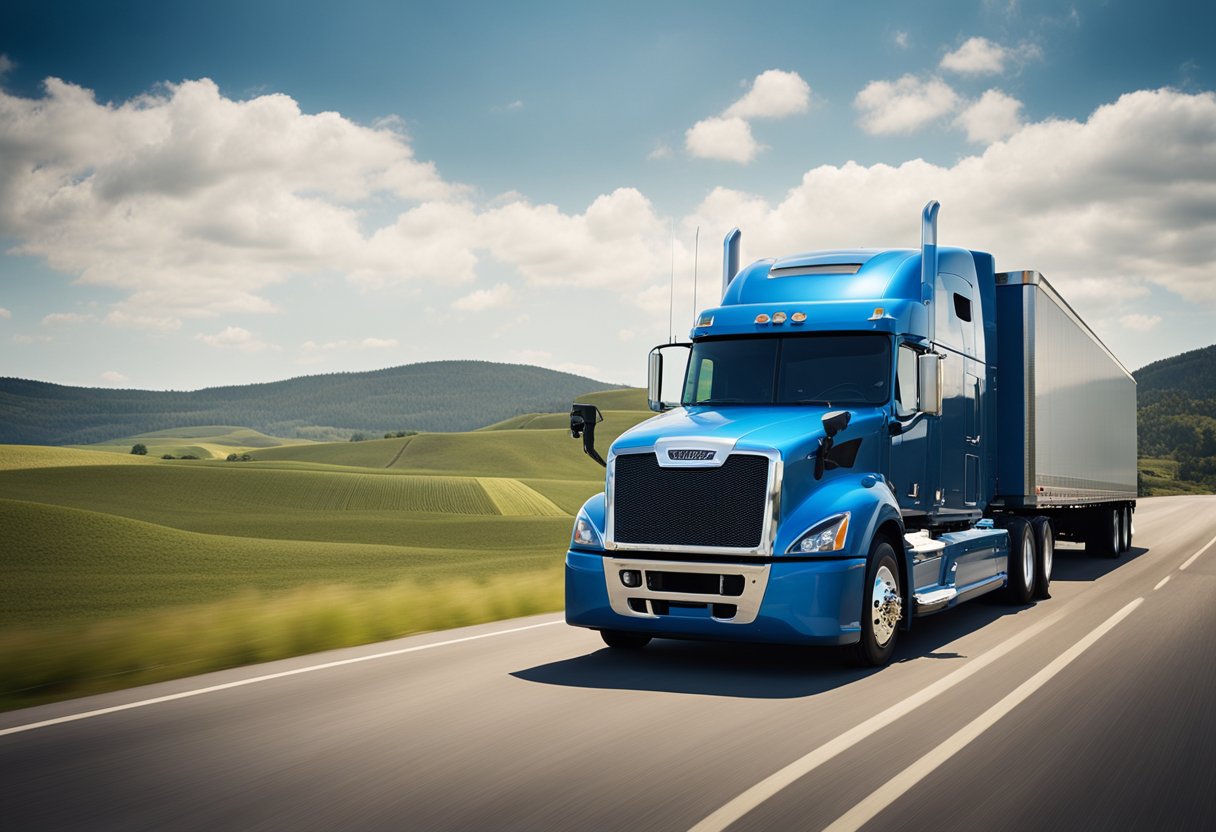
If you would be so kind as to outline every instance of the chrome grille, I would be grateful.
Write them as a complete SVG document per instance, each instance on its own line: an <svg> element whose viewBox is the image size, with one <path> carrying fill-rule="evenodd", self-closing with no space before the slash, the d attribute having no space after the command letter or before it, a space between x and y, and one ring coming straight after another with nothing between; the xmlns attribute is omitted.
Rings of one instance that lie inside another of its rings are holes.
<svg viewBox="0 0 1216 832"><path fill-rule="evenodd" d="M660 467L654 453L621 454L615 458L613 484L614 542L634 546L675 546L732 548L753 550L761 547L766 509L769 461L767 457L749 454L733 454L719 467Z"/></svg>

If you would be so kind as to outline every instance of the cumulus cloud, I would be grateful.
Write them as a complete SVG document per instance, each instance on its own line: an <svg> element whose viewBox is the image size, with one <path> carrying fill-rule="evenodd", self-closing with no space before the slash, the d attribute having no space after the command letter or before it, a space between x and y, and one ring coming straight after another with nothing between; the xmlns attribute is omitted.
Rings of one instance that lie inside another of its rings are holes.
<svg viewBox="0 0 1216 832"><path fill-rule="evenodd" d="M110 370L100 374L99 378L105 382L117 384L129 381L129 378L125 375L116 371Z"/></svg>
<svg viewBox="0 0 1216 832"><path fill-rule="evenodd" d="M663 142L659 142L654 147L647 155L647 160L657 160L669 158L674 154L669 144Z"/></svg>
<svg viewBox="0 0 1216 832"><path fill-rule="evenodd" d="M269 349L279 349L276 346L255 338L252 333L240 327L230 326L219 332L210 335L200 333L195 336L196 339L210 346L226 349L231 349L251 353L259 352Z"/></svg>
<svg viewBox="0 0 1216 832"><path fill-rule="evenodd" d="M6 54L0 53L0 77L2 77L12 70L16 65Z"/></svg>
<svg viewBox="0 0 1216 832"><path fill-rule="evenodd" d="M692 157L734 162L742 164L750 163L763 148L753 136L749 119L764 118L782 118L808 111L812 89L798 73L773 69L757 75L747 93L718 115L700 120L685 132L685 149Z"/></svg>
<svg viewBox="0 0 1216 832"><path fill-rule="evenodd" d="M1118 320L1120 325L1129 329L1139 332L1148 332L1153 330L1161 323L1162 319L1160 315L1148 315L1140 313L1132 313L1121 316Z"/></svg>
<svg viewBox="0 0 1216 832"><path fill-rule="evenodd" d="M811 90L809 84L796 72L771 69L762 73L755 78L748 92L724 111L723 116L727 118L736 117L745 119L762 118L782 118L806 112L809 107Z"/></svg>
<svg viewBox="0 0 1216 832"><path fill-rule="evenodd" d="M761 145L755 140L748 122L740 117L712 117L697 122L685 132L685 146L690 155L699 158L736 162L742 164L746 164L752 161L761 149Z"/></svg>
<svg viewBox="0 0 1216 832"><path fill-rule="evenodd" d="M354 350L387 349L399 347L399 340L395 338L366 337L361 339L342 339L320 343L310 340L303 343L300 348L306 352L325 352L339 350Z"/></svg>
<svg viewBox="0 0 1216 832"><path fill-rule="evenodd" d="M997 89L989 89L976 101L968 105L955 119L955 124L966 132L968 139L973 142L986 144L1003 139L1017 132L1021 125L1021 114L1022 102Z"/></svg>
<svg viewBox="0 0 1216 832"><path fill-rule="evenodd" d="M954 89L940 78L920 78L910 73L894 81L879 80L870 82L855 97L854 106L860 113L859 125L868 133L875 135L904 134L914 132L955 110L960 100Z"/></svg>
<svg viewBox="0 0 1216 832"><path fill-rule="evenodd" d="M50 313L42 318L41 324L45 326L71 325L96 321L96 317L92 314L72 313Z"/></svg>
<svg viewBox="0 0 1216 832"><path fill-rule="evenodd" d="M171 316L133 313L120 309L116 309L107 314L105 323L119 328L143 330L166 333L175 331L180 329L182 325L181 319Z"/></svg>
<svg viewBox="0 0 1216 832"><path fill-rule="evenodd" d="M986 38L977 36L970 38L955 50L947 53L938 64L941 69L967 75L998 74L1004 72L1010 62L1042 58L1041 50L1033 44L1023 44L1015 48L1004 47Z"/></svg>
<svg viewBox="0 0 1216 832"><path fill-rule="evenodd" d="M897 31L894 36L894 40L897 46L907 49L909 45L909 34L905 31Z"/></svg>
<svg viewBox="0 0 1216 832"><path fill-rule="evenodd" d="M492 308L499 308L506 304L513 296L513 289L507 283L500 283L488 289L477 290L454 301L451 307L463 311L480 311Z"/></svg>
<svg viewBox="0 0 1216 832"><path fill-rule="evenodd" d="M11 319L12 315L11 311L6 308L0 307L0 319Z"/></svg>
<svg viewBox="0 0 1216 832"><path fill-rule="evenodd" d="M1096 110L1086 121L1055 120L1025 125L1007 139L946 167L916 159L897 166L848 164L813 168L778 202L727 188L714 189L684 226L721 229L742 226L745 255L751 257L811 249L863 245L918 245L920 207L930 198L942 200L941 241L994 252L1000 268L1041 270L1072 301L1088 293L1082 315L1117 315L1121 304L1157 285L1193 301L1216 302L1216 282L1211 280L1211 252L1216 251L1216 93L1190 94L1166 89L1134 92Z"/></svg>

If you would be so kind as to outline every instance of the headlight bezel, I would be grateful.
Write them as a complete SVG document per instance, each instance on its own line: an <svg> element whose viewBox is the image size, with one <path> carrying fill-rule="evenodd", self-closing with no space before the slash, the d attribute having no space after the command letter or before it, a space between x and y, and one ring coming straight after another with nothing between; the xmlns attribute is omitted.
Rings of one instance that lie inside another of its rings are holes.
<svg viewBox="0 0 1216 832"><path fill-rule="evenodd" d="M576 516L571 538L571 547L599 549L604 549L602 534L592 521L584 510L580 510Z"/></svg>
<svg viewBox="0 0 1216 832"><path fill-rule="evenodd" d="M832 515L817 522L795 538L793 543L786 550L786 555L808 556L837 554L845 550L847 544L851 513L847 511ZM808 547L804 549L804 542L808 542Z"/></svg>

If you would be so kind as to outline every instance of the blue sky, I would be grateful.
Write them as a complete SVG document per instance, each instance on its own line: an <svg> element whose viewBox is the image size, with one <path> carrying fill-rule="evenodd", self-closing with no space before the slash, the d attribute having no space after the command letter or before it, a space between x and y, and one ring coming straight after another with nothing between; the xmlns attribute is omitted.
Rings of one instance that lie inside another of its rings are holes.
<svg viewBox="0 0 1216 832"><path fill-rule="evenodd" d="M693 241L698 226L701 306L715 290L721 236L733 223L743 226L745 259L822 247L913 245L919 204L942 198L942 241L991 249L1003 268L1042 268L1131 368L1216 339L1216 281L1206 263L1216 251L1216 52L1209 43L1216 19L1211 3L809 3L519 4L273 3L149 4L5 3L0 21L0 374L87 385L190 388L445 358L481 358L539 364L639 384L648 346L667 337L667 284L674 230L680 306L690 318Z"/></svg>

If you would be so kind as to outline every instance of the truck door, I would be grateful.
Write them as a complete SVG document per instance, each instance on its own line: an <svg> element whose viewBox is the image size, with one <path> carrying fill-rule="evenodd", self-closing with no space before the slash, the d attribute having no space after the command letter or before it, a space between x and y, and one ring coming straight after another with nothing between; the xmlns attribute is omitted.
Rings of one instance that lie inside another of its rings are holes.
<svg viewBox="0 0 1216 832"><path fill-rule="evenodd" d="M917 357L921 352L906 343L898 348L896 364L895 418L907 427L903 432L892 437L889 479L894 489L902 514L909 519L925 514L930 507L935 484L931 481L928 468L929 454L929 419L924 417L917 418Z"/></svg>

